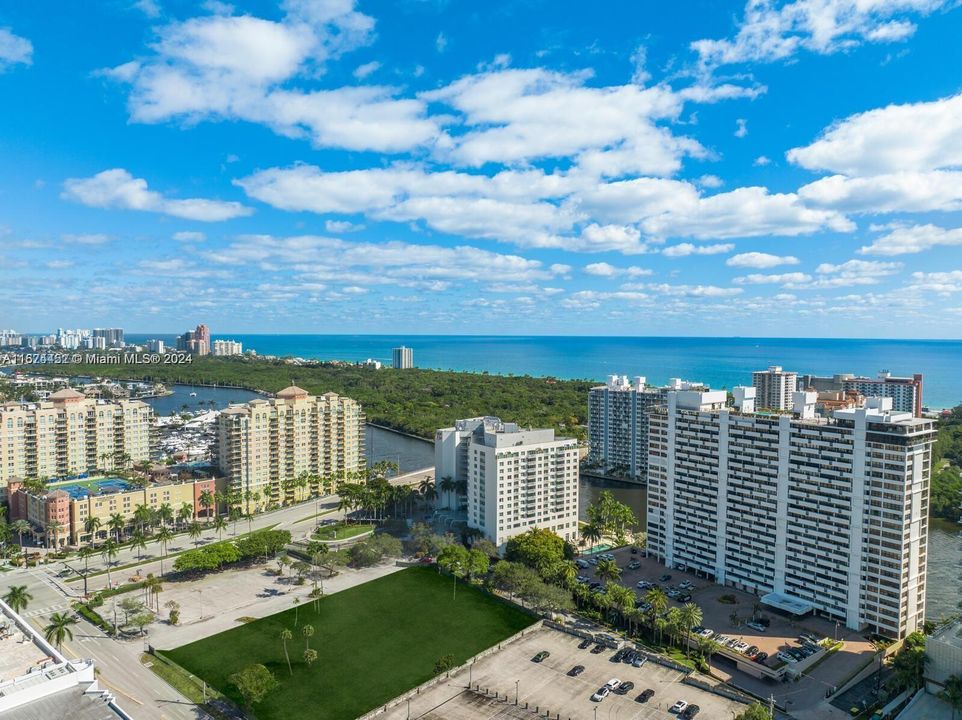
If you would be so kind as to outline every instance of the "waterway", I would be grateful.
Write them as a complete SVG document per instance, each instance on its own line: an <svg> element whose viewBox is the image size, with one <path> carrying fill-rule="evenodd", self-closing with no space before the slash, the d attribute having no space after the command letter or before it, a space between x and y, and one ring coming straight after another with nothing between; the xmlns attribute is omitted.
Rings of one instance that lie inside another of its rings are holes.
<svg viewBox="0 0 962 720"><path fill-rule="evenodd" d="M961 526L936 519L930 526L927 596L927 614L932 620L957 611L962 597L962 539L959 535ZM381 428L368 426L366 430L366 451L369 462L391 460L398 463L402 473L434 465L434 443ZM215 409L221 409L232 403L246 402L260 396L247 390L173 385L173 395L148 400L158 414L169 414L182 411L185 404L190 411L210 409L213 401ZM580 514L583 519L585 510L605 489L632 509L643 524L646 518L646 489L642 486L582 477L580 483Z"/></svg>

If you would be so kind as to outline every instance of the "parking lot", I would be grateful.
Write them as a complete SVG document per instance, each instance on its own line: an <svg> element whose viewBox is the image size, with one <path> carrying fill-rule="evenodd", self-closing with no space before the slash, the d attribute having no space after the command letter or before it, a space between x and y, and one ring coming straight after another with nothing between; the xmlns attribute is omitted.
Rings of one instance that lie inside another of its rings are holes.
<svg viewBox="0 0 962 720"><path fill-rule="evenodd" d="M826 691L872 660L875 650L871 643L860 634L826 619L815 617L791 618L759 604L756 596L727 587L720 586L687 572L667 568L654 559L631 553L628 547L612 552L622 573L619 583L635 589L640 600L647 590L636 588L639 579L657 583L666 591L685 581L691 582L691 600L701 608L703 613L703 626L755 647L771 656L789 648L799 648L798 636L804 632L816 637L844 640L842 649L826 657L797 681L783 683L755 677L738 669L734 661L719 653L712 660L713 674L762 697L772 695L791 712L823 705ZM746 626L753 616L768 621L768 627L761 631ZM588 568L579 568L578 573L596 580L595 565L589 563ZM681 601L670 598L668 606L680 606ZM626 569L633 560L640 566L636 569ZM658 580L665 575L672 576L666 581Z"/></svg>
<svg viewBox="0 0 962 720"><path fill-rule="evenodd" d="M491 720L495 718L534 717L536 713L573 720L617 719L622 720L662 719L678 717L668 710L678 699L700 706L699 718L731 720L746 706L709 692L682 684L683 673L649 662L640 668L611 661L613 650L593 655L589 649L579 649L580 638L544 627L474 664L470 671L464 671L413 698L410 704L402 703L383 716L391 720L405 720L409 717L427 720ZM599 703L590 699L593 693L612 678L634 683L627 695L612 693ZM637 703L636 698L647 688L655 692L646 703ZM574 678L568 674L576 664L584 666L584 671ZM488 694L467 691L468 683L488 690ZM531 658L543 651L550 653L541 663L533 662ZM500 696L500 702L493 698L494 692Z"/></svg>

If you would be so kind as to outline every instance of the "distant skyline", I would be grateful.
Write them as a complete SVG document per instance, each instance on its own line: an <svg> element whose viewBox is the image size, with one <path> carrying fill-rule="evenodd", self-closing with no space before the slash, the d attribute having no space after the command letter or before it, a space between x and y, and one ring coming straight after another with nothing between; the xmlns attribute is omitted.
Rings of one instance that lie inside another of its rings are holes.
<svg viewBox="0 0 962 720"><path fill-rule="evenodd" d="M962 319L962 11L955 0L732 2L687 0L666 4L491 0L484 8L443 0L263 0L239 3L136 0L89 4L42 1L0 5L0 87L6 110L0 117L0 326L35 333L59 327L123 326L129 333L176 334L205 321L217 334L309 334L736 337L961 338Z"/></svg>

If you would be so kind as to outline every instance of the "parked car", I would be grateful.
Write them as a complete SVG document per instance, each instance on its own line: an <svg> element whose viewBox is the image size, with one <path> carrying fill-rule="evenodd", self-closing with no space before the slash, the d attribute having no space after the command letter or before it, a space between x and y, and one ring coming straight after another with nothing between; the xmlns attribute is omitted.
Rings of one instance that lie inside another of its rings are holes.
<svg viewBox="0 0 962 720"><path fill-rule="evenodd" d="M660 576L659 576L658 580L663 583L666 582L670 581L672 577L670 574L664 574Z"/></svg>
<svg viewBox="0 0 962 720"><path fill-rule="evenodd" d="M757 631L758 632L764 632L768 629L760 623L756 622L748 622L744 625L749 628Z"/></svg>
<svg viewBox="0 0 962 720"><path fill-rule="evenodd" d="M649 581L645 580L640 580L636 583L636 587L640 589L647 589L651 587L651 583Z"/></svg>
<svg viewBox="0 0 962 720"><path fill-rule="evenodd" d="M748 656L753 658L758 654L759 650L757 646L752 645L743 653Z"/></svg>
<svg viewBox="0 0 962 720"><path fill-rule="evenodd" d="M627 566L626 565L627 569L631 570L635 570L640 568L641 567L641 563L636 560L632 560L634 561L629 562Z"/></svg>
<svg viewBox="0 0 962 720"><path fill-rule="evenodd" d="M793 664L797 662L796 658L784 651L781 651L777 653L776 657L784 662L789 664Z"/></svg>
<svg viewBox="0 0 962 720"><path fill-rule="evenodd" d="M69 576L74 572L70 569L66 568L55 574L59 578L64 578Z"/></svg>
<svg viewBox="0 0 962 720"><path fill-rule="evenodd" d="M600 654L605 651L606 647L606 646L602 644L598 644L591 650L591 654Z"/></svg>
<svg viewBox="0 0 962 720"><path fill-rule="evenodd" d="M638 668L642 667L646 663L648 658L644 655L638 654L638 656L634 659L632 663L633 667Z"/></svg>
<svg viewBox="0 0 962 720"><path fill-rule="evenodd" d="M595 691L592 695L590 699L595 702L600 702L610 694L610 689L606 686L602 686Z"/></svg>
<svg viewBox="0 0 962 720"><path fill-rule="evenodd" d="M693 584L689 581L685 580L680 583L678 587L683 590L687 590L693 588Z"/></svg>
<svg viewBox="0 0 962 720"><path fill-rule="evenodd" d="M654 690L649 688L645 690L636 697L636 702L642 703L646 703L654 694Z"/></svg>
<svg viewBox="0 0 962 720"><path fill-rule="evenodd" d="M679 700L670 707L669 710L670 712L679 713L683 712L688 706L687 702L683 700Z"/></svg>
<svg viewBox="0 0 962 720"><path fill-rule="evenodd" d="M581 559L576 560L576 565L580 568L585 569L589 567L589 563L587 560Z"/></svg>
<svg viewBox="0 0 962 720"><path fill-rule="evenodd" d="M616 663L621 662L628 650L624 648L617 650L614 654L610 659L611 661Z"/></svg>
<svg viewBox="0 0 962 720"><path fill-rule="evenodd" d="M611 678L606 684L609 690L614 690L618 688L621 683L620 679L615 678Z"/></svg>
<svg viewBox="0 0 962 720"><path fill-rule="evenodd" d="M668 598L672 599L676 599L679 597L680 593L677 589L671 589L666 593Z"/></svg>
<svg viewBox="0 0 962 720"><path fill-rule="evenodd" d="M768 653L764 652L759 652L754 656L753 660L756 662L761 663L765 661L769 657Z"/></svg>
<svg viewBox="0 0 962 720"><path fill-rule="evenodd" d="M634 683L630 681L627 681L622 683L616 688L615 692L620 695L625 695L629 692L634 688Z"/></svg>
<svg viewBox="0 0 962 720"><path fill-rule="evenodd" d="M698 705L693 705L688 706L681 714L681 717L685 720L689 720L694 717L699 713L700 709Z"/></svg>
<svg viewBox="0 0 962 720"><path fill-rule="evenodd" d="M701 637L706 638L710 638L714 633L710 628L706 628L702 627L702 628L698 629L696 634Z"/></svg>
<svg viewBox="0 0 962 720"><path fill-rule="evenodd" d="M692 598L691 594L687 592L679 592L676 598L679 602L685 603L690 601Z"/></svg>
<svg viewBox="0 0 962 720"><path fill-rule="evenodd" d="M745 653L750 647L747 642L742 641L738 641L733 647L734 650L741 653Z"/></svg>
<svg viewBox="0 0 962 720"><path fill-rule="evenodd" d="M636 600L635 607L643 612L647 612L652 608L651 604L645 601L641 600Z"/></svg>
<svg viewBox="0 0 962 720"><path fill-rule="evenodd" d="M592 639L586 638L579 643L578 648L583 650L589 648L592 644Z"/></svg>
<svg viewBox="0 0 962 720"><path fill-rule="evenodd" d="M567 674L572 677L576 677L582 673L585 669L583 665L575 665Z"/></svg>
<svg viewBox="0 0 962 720"><path fill-rule="evenodd" d="M548 651L541 651L535 655L531 660L536 663L541 663L551 655Z"/></svg>

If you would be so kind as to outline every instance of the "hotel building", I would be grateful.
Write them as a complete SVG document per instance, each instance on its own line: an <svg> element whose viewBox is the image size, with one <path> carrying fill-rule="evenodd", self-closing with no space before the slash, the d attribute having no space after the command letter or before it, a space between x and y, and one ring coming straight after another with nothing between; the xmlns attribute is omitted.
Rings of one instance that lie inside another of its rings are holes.
<svg viewBox="0 0 962 720"><path fill-rule="evenodd" d="M146 403L136 400L103 401L90 398L70 388L65 388L49 395L48 400L37 403L0 403L0 494L12 479L53 478L125 467L150 458L152 410Z"/></svg>
<svg viewBox="0 0 962 720"><path fill-rule="evenodd" d="M482 417L457 421L454 427L437 430L435 444L435 478L449 477L456 481L466 481L468 526L479 530L502 551L509 538L535 528L546 528L572 543L578 540L579 454L577 440L570 438L556 438L552 429L520 429L516 424L503 422L497 417Z"/></svg>
<svg viewBox="0 0 962 720"><path fill-rule="evenodd" d="M838 410L829 418L815 417L815 392L795 393L793 413L754 412L755 388L734 387L735 407L726 407L726 392L669 392L667 405L653 411L650 424L648 517L649 550L668 566L683 566L716 582L758 594L763 603L797 615L811 611L837 620L854 629L868 629L897 639L922 626L924 618L931 448L935 435L933 422L892 410L891 398L869 398L863 407Z"/></svg>
<svg viewBox="0 0 962 720"><path fill-rule="evenodd" d="M792 406L793 394L798 388L798 376L797 372L784 371L781 366L773 365L766 370L752 372L753 387L756 391L756 405L760 408L775 410L789 410Z"/></svg>
<svg viewBox="0 0 962 720"><path fill-rule="evenodd" d="M366 466L364 449L365 417L359 402L332 392L316 397L298 387L292 386L278 392L272 399L260 399L241 405L230 406L219 415L217 422L218 439L217 454L219 467L226 479L229 488L245 496L245 507L261 508L304 499L322 483L329 487ZM288 484L306 473L312 480L310 487L292 488ZM247 498L247 492L259 497L255 500Z"/></svg>
<svg viewBox="0 0 962 720"><path fill-rule="evenodd" d="M704 387L700 384L672 378L667 386L659 387L647 386L645 377L637 376L630 382L627 376L610 375L606 384L589 389L588 433L590 448L587 461L590 466L601 468L604 473L627 481L643 483L647 481L648 457L648 417L653 408L666 402L667 393L671 390L686 390Z"/></svg>
<svg viewBox="0 0 962 720"><path fill-rule="evenodd" d="M107 524L114 514L122 515L129 527L136 524L134 513L140 504L154 510L168 503L175 514L186 504L191 507L194 519L209 516L209 511L201 502L202 493L207 492L212 495L216 489L214 479L168 480L140 487L119 478L90 478L50 484L45 492L38 494L30 491L18 480L9 484L9 502L12 521L23 519L30 522L38 536L43 536L49 548L67 545L78 546L112 534ZM100 526L96 539L86 530L86 520L91 517L99 518Z"/></svg>

